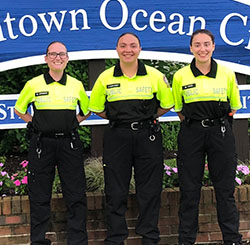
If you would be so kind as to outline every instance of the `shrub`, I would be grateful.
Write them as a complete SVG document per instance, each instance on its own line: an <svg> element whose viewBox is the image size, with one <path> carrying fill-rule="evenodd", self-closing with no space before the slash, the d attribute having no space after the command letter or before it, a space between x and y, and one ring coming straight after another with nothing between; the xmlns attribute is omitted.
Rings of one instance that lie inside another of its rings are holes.
<svg viewBox="0 0 250 245"><path fill-rule="evenodd" d="M162 122L161 124L160 122L161 128L163 139L163 147L165 150L172 151L177 151L177 136L179 131L180 125L180 123L178 122L170 122L166 123Z"/></svg>
<svg viewBox="0 0 250 245"><path fill-rule="evenodd" d="M104 189L104 176L102 162L101 158L91 158L93 159L88 159L85 161L86 167L85 165L86 184L86 190L89 192L94 192L103 191Z"/></svg>
<svg viewBox="0 0 250 245"><path fill-rule="evenodd" d="M103 167L102 158L100 157L98 158L88 158L85 162L86 185L86 191L89 192L103 192L104 190L104 178ZM132 176L130 184L130 191L133 191L135 188L134 174L132 174Z"/></svg>
<svg viewBox="0 0 250 245"><path fill-rule="evenodd" d="M28 181L27 170L28 162L29 161L25 160L20 163L20 164L22 167L22 169L18 171L11 176L11 179L14 185L15 194L18 195L23 195L27 194L28 190L27 183L28 185Z"/></svg>
<svg viewBox="0 0 250 245"><path fill-rule="evenodd" d="M176 165L176 161L175 159L171 159L169 160L165 160L164 167L163 184L163 188L172 187L170 188L179 186L178 179L178 171Z"/></svg>
<svg viewBox="0 0 250 245"><path fill-rule="evenodd" d="M14 186L14 184L9 175L5 169L5 166L3 162L4 158L1 158L0 165L0 191L1 195L7 195L12 192L13 192Z"/></svg>

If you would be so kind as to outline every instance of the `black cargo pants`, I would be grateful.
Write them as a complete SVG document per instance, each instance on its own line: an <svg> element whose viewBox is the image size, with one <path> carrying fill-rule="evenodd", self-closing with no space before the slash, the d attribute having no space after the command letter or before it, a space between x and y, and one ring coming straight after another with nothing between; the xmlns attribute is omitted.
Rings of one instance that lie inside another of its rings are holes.
<svg viewBox="0 0 250 245"><path fill-rule="evenodd" d="M51 137L41 136L40 142L42 151L40 155L36 153L37 147L37 136L35 133L31 138L29 154L28 180L30 207L31 231L31 245L46 244L52 243L47 239L45 239L45 234L47 230L50 217L50 206L52 186L55 174L55 166L57 166L61 183L64 198L66 202L67 210L67 244L76 245L84 245L88 244L86 228L86 204L85 187L86 189L83 158L82 153L82 146L78 135L76 134L75 146L78 149L72 150L70 137Z"/></svg>
<svg viewBox="0 0 250 245"><path fill-rule="evenodd" d="M136 186L136 193L139 209L139 215L136 227L136 233L142 236L142 245L152 245L157 244L159 240L158 219L160 207L160 200L162 188L163 166L163 157L162 140L161 131L154 133L155 137L153 141L149 139L150 135L149 129L145 128L137 130L133 130L128 128L118 128L107 128L104 135L104 156L103 160L105 179L105 190L107 210L107 237L105 241L105 245L123 244L128 235L128 229L125 217L127 206L127 200L129 191L129 187L132 171L132 167L134 167L135 180Z"/></svg>
<svg viewBox="0 0 250 245"><path fill-rule="evenodd" d="M222 232L223 238L225 244L230 244L241 241L241 236L238 231L239 227L239 223L238 212L235 203L234 195L235 183L235 176L237 164L235 149L235 142L233 133L229 122L225 120L226 131L223 136L220 125L204 127L199 120L188 125L185 121L181 123L181 128L178 137L178 162L177 160L181 195L179 213L179 244L194 244L198 230L198 219L199 209L200 193L204 171L205 161L207 158L209 173L214 186L217 203L217 213L219 225Z"/></svg>

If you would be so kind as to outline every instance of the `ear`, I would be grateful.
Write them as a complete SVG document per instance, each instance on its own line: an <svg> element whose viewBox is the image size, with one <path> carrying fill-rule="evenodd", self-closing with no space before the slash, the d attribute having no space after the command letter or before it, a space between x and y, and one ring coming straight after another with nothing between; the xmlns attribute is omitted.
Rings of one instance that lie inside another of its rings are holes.
<svg viewBox="0 0 250 245"><path fill-rule="evenodd" d="M215 43L213 43L213 52L215 49Z"/></svg>
<svg viewBox="0 0 250 245"><path fill-rule="evenodd" d="M190 52L193 53L191 44L190 47Z"/></svg>

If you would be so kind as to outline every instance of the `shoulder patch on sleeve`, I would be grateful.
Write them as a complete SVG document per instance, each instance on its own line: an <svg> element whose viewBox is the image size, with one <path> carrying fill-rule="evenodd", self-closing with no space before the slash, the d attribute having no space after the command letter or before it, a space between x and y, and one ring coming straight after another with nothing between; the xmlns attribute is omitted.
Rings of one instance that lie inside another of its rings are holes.
<svg viewBox="0 0 250 245"><path fill-rule="evenodd" d="M164 74L163 79L166 84L169 89L170 87L170 85L165 75Z"/></svg>

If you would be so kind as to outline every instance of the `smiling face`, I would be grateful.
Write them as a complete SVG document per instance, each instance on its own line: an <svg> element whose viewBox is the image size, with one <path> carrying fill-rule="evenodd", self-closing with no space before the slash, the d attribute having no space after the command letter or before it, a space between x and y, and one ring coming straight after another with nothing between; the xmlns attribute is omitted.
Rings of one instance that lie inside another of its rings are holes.
<svg viewBox="0 0 250 245"><path fill-rule="evenodd" d="M208 34L204 33L199 33L195 35L194 34L190 48L190 50L193 54L195 58L196 62L196 63L201 64L210 63L213 52L215 48L215 45L212 39Z"/></svg>
<svg viewBox="0 0 250 245"><path fill-rule="evenodd" d="M131 64L136 63L141 50L141 49L139 41L134 35L130 34L126 34L119 38L116 49L121 62L125 64Z"/></svg>
<svg viewBox="0 0 250 245"><path fill-rule="evenodd" d="M68 58L67 51L66 47L61 43L59 42L54 42L56 43L52 43L48 48L47 53L45 57L45 62L47 63L50 70L50 71L57 72L63 72L68 62Z"/></svg>

